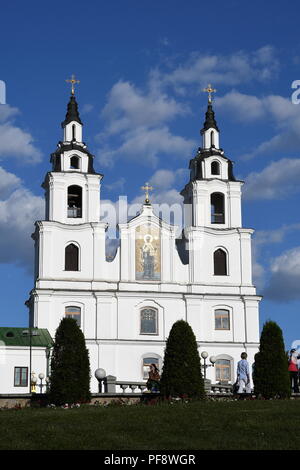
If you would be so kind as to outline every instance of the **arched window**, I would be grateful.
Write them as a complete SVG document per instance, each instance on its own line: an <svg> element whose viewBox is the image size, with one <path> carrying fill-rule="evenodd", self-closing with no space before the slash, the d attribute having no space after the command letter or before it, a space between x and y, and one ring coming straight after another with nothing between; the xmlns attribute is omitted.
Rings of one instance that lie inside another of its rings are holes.
<svg viewBox="0 0 300 470"><path fill-rule="evenodd" d="M214 253L214 275L227 275L227 256L225 251L221 249L217 249Z"/></svg>
<svg viewBox="0 0 300 470"><path fill-rule="evenodd" d="M230 330L230 313L228 310L224 309L216 309L215 312L215 330Z"/></svg>
<svg viewBox="0 0 300 470"><path fill-rule="evenodd" d="M65 308L65 315L66 317L75 319L79 327L81 326L81 307L69 306Z"/></svg>
<svg viewBox="0 0 300 470"><path fill-rule="evenodd" d="M228 382L232 381L231 372L231 361L227 359L217 359L215 366L216 381L219 382L228 383Z"/></svg>
<svg viewBox="0 0 300 470"><path fill-rule="evenodd" d="M76 141L76 127L74 123L72 126L72 140L75 141Z"/></svg>
<svg viewBox="0 0 300 470"><path fill-rule="evenodd" d="M210 135L211 147L214 147L214 131L211 131Z"/></svg>
<svg viewBox="0 0 300 470"><path fill-rule="evenodd" d="M211 174L214 175L220 175L220 163L217 161L213 161L211 164Z"/></svg>
<svg viewBox="0 0 300 470"><path fill-rule="evenodd" d="M70 168L73 169L79 169L79 157L77 156L72 156L70 160Z"/></svg>
<svg viewBox="0 0 300 470"><path fill-rule="evenodd" d="M65 271L78 271L79 269L79 249L75 244L71 243L65 249Z"/></svg>
<svg viewBox="0 0 300 470"><path fill-rule="evenodd" d="M158 325L157 310L153 308L143 308L140 313L140 334L154 335L158 334Z"/></svg>
<svg viewBox="0 0 300 470"><path fill-rule="evenodd" d="M82 216L82 190L81 186L73 185L68 187L68 218L81 218Z"/></svg>
<svg viewBox="0 0 300 470"><path fill-rule="evenodd" d="M222 193L212 193L211 196L211 223L214 224L224 224L225 222L224 200L224 194Z"/></svg>
<svg viewBox="0 0 300 470"><path fill-rule="evenodd" d="M151 364L155 364L159 370L160 368L160 359L157 355L153 354L153 357L150 352L148 356L147 354L143 359L142 366L142 375L144 380L148 379L149 375L150 367Z"/></svg>

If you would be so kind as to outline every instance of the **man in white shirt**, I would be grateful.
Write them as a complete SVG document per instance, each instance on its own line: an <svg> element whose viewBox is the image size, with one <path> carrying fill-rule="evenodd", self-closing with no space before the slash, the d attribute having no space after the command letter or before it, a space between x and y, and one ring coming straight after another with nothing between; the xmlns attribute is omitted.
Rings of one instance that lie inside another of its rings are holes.
<svg viewBox="0 0 300 470"><path fill-rule="evenodd" d="M249 365L247 360L247 353L243 352L241 355L241 360L238 362L237 367L237 377L239 388L238 393L241 394L243 393L244 389L246 389L246 393L251 393L250 376L249 369Z"/></svg>

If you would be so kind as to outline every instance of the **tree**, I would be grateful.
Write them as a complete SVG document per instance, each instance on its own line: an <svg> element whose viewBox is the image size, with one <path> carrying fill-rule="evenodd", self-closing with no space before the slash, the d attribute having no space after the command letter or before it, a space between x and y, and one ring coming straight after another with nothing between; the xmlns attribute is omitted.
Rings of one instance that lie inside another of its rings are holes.
<svg viewBox="0 0 300 470"><path fill-rule="evenodd" d="M62 320L56 332L51 363L50 390L50 402L59 405L67 403L89 402L91 397L90 392L90 373L89 354L86 348L84 335L74 319L65 317Z"/></svg>
<svg viewBox="0 0 300 470"><path fill-rule="evenodd" d="M260 396L266 399L275 398L288 398L291 393L286 352L284 346L282 331L278 325L272 321L268 321L264 325L260 340L260 346L259 351L255 356L255 360L253 368L253 373L254 391L255 395Z"/></svg>
<svg viewBox="0 0 300 470"><path fill-rule="evenodd" d="M183 320L178 320L173 326L171 330L167 341L164 358L164 362L160 385L161 396L166 397L187 396L193 398L204 398L204 382L202 377L200 360L195 336L192 329L188 323Z"/></svg>

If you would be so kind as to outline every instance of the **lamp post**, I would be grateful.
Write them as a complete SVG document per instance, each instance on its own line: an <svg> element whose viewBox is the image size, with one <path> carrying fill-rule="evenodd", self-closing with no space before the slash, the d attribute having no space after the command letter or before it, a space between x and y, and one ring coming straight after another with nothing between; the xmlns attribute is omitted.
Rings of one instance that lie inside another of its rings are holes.
<svg viewBox="0 0 300 470"><path fill-rule="evenodd" d="M95 372L95 376L98 381L99 385L99 390L98 388L99 393L102 393L102 381L103 383L106 377L106 371L104 369L100 368L98 368Z"/></svg>
<svg viewBox="0 0 300 470"><path fill-rule="evenodd" d="M31 385L31 393L36 393L36 388L37 378L34 371L31 372L31 377L30 381Z"/></svg>
<svg viewBox="0 0 300 470"><path fill-rule="evenodd" d="M43 380L45 376L43 373L40 373L38 376L40 380L40 384L39 385L40 389L40 393L42 393L43 388L44 384L43 385Z"/></svg>
<svg viewBox="0 0 300 470"><path fill-rule="evenodd" d="M201 354L202 359L203 357L204 362L203 366L201 363L201 366L204 370L204 380L206 380L206 369L209 367L214 367L215 361L216 363L216 358L215 356L211 356L209 359L211 363L212 364L206 364L206 360L208 357L208 353L205 351L204 350Z"/></svg>

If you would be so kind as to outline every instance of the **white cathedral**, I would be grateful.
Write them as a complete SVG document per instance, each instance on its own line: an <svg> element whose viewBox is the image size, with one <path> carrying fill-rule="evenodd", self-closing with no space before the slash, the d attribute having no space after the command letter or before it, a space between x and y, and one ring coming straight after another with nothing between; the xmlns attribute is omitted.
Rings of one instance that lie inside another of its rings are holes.
<svg viewBox="0 0 300 470"><path fill-rule="evenodd" d="M29 328L0 328L0 393L28 393L30 373L49 375L51 346L59 323L65 315L76 319L84 334L90 358L92 392L98 392L98 383L93 373L100 367L120 381L143 382L147 376L148 364L155 362L161 371L167 337L173 324L181 318L190 324L196 337L200 354L204 351L215 358L215 365L207 369L206 376L214 383L235 381L236 368L241 352L246 351L251 365L259 345L259 297L252 282L251 243L252 229L242 228L241 205L241 189L243 182L235 179L232 162L220 147L219 134L210 94L204 125L201 131L202 145L189 163L190 179L181 192L184 202L184 225L181 238L176 238L176 227L167 223L155 215L148 194L138 216L119 226L120 244L113 259L106 257L106 236L107 224L100 220L100 191L102 175L94 170L94 158L83 141L83 129L73 88L63 125L63 136L51 158L52 168L46 175L43 185L46 205L45 220L36 221L33 237L35 245L35 275L34 286L26 303L30 312Z"/></svg>

